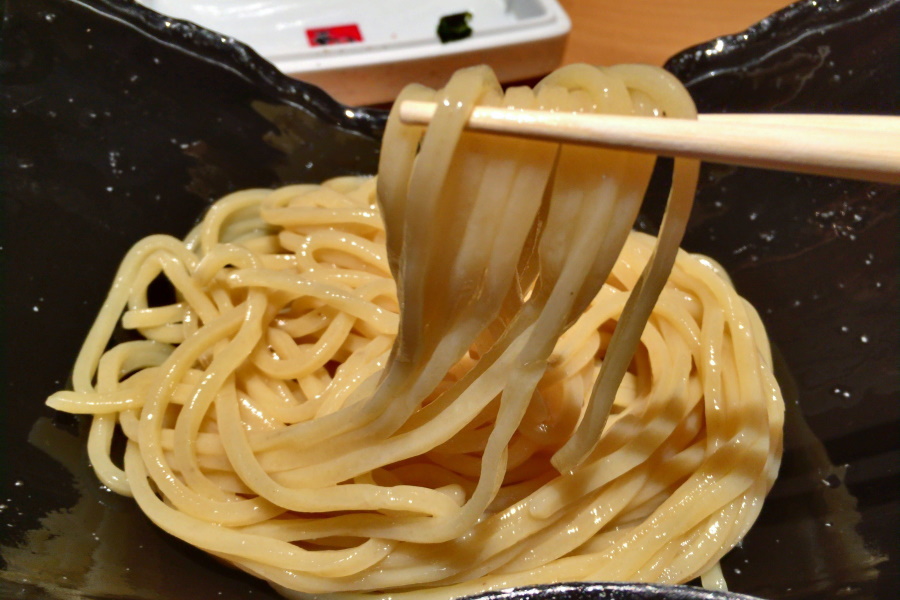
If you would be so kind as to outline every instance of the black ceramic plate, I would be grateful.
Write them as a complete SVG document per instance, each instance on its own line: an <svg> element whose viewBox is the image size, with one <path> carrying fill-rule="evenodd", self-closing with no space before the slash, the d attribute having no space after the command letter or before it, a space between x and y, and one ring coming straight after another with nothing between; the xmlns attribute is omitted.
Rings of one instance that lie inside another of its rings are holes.
<svg viewBox="0 0 900 600"><path fill-rule="evenodd" d="M153 528L132 503L101 488L86 463L83 421L45 409L43 398L66 383L77 348L105 293L119 258L134 241L151 232L185 233L209 201L231 190L374 171L384 113L340 107L320 91L285 78L243 46L190 25L164 19L129 2L108 0L5 0L0 46L0 156L4 209L1 251L3 286L2 490L0 494L0 596L23 598L102 598L165 599L277 597L266 585L222 565ZM730 270L739 290L759 308L780 357L779 374L788 402L784 467L756 527L722 564L734 590L769 598L893 598L898 586L898 420L898 215L900 192L897 187L707 165L685 246L714 256ZM743 32L680 53L667 66L688 85L702 111L786 111L900 113L900 1L820 0L797 4ZM634 598L635 587L585 584L494 594L492 598ZM640 223L651 230L661 204L650 200Z"/></svg>

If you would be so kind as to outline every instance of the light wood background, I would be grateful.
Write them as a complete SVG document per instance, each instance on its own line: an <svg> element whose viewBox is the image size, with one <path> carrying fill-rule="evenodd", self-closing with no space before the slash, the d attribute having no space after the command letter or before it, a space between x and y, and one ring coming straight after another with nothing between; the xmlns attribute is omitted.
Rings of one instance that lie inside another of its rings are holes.
<svg viewBox="0 0 900 600"><path fill-rule="evenodd" d="M722 35L737 33L789 4L789 0L559 0L571 18L572 26L560 64L583 62L599 65L626 63L642 63L660 65L679 51ZM538 73L547 73L557 66L555 61L559 51L559 41L549 40L544 64L536 65L533 60L526 65L516 54L501 48L463 55L449 55L439 59L427 59L355 69L294 74L299 78L319 86L338 100L349 105L384 105L390 103L407 83L414 81L433 87L441 87L451 73L462 66L483 63L493 66L505 81L530 81Z"/></svg>
<svg viewBox="0 0 900 600"><path fill-rule="evenodd" d="M737 33L791 3L786 0L558 0L572 19L572 27L562 64L581 62L604 65L634 62L662 65L669 57L686 48L722 35Z"/></svg>

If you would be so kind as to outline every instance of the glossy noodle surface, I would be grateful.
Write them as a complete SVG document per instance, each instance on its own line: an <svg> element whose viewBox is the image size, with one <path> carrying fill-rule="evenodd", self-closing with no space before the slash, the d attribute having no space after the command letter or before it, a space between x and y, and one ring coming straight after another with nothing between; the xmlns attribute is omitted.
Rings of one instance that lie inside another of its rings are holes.
<svg viewBox="0 0 900 600"><path fill-rule="evenodd" d="M459 71L442 91L410 86L401 98L435 100L440 109L428 129L403 125L392 114L386 130L378 176L238 192L218 201L185 240L156 235L139 242L126 257L77 361L72 390L55 393L47 403L60 410L93 415L88 451L98 476L111 489L134 498L151 520L170 533L268 581L283 593L442 598L525 584L580 580L714 581L719 559L741 539L757 516L780 462L783 407L761 321L714 261L678 250L693 198L698 165L676 160L670 197L658 238L631 231L653 167L653 156L463 132L463 122L474 104L692 118L694 106L675 78L658 69L636 65L605 68L573 65L553 73L534 88L501 89L489 68ZM148 287L162 277L174 288L173 300L160 303ZM127 437L123 469L110 454L117 429ZM140 334L115 346L108 344L118 325Z"/></svg>

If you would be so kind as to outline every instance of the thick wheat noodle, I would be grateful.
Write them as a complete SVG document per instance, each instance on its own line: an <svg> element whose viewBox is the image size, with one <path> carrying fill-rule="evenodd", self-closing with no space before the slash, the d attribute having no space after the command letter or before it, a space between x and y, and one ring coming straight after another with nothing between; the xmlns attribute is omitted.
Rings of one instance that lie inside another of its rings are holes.
<svg viewBox="0 0 900 600"><path fill-rule="evenodd" d="M268 581L286 596L332 593L337 597L445 598L518 585L576 580L721 581L718 560L746 534L773 482L780 458L783 403L772 374L769 348L761 322L714 261L679 250L698 175L695 161L675 160L670 197L658 238L632 231L654 163L647 155L463 132L464 121L475 104L537 109L693 117L693 104L678 82L660 69L638 66L603 68L574 65L553 73L534 88L501 89L488 68L462 70L439 92L412 85L400 97L436 101L439 109L427 130L388 119L377 178L343 177L325 182L237 192L217 202L184 241L153 235L130 250L76 362L72 391L58 391L47 402L58 410L93 415L87 451L98 476L110 489L132 496L153 521L168 532ZM159 276L171 281L175 298L169 303L156 304L147 289ZM106 348L118 323L146 338ZM110 454L117 430L127 438L123 470Z"/></svg>

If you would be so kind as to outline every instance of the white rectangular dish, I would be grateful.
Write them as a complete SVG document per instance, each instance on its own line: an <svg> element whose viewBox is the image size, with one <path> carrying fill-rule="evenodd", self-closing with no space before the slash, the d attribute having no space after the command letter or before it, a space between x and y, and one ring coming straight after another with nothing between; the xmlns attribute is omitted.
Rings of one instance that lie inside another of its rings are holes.
<svg viewBox="0 0 900 600"><path fill-rule="evenodd" d="M415 81L434 86L441 86L451 72L465 65L490 63L502 81L509 82L537 77L558 66L571 25L568 16L556 0L315 0L140 0L146 6L171 17L188 20L246 43L285 73L316 84L346 104L371 104L391 101L406 82Z"/></svg>

